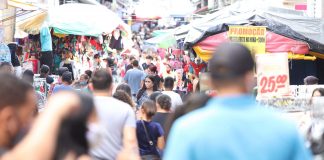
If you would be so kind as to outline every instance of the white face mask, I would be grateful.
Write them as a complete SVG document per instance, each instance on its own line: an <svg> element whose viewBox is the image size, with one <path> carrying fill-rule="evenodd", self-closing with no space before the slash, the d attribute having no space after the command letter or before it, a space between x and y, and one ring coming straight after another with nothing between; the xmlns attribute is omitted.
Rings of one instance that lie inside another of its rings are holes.
<svg viewBox="0 0 324 160"><path fill-rule="evenodd" d="M103 126L98 123L92 123L88 124L88 131L86 135L87 140L90 148L95 148L99 146L100 146L100 144L103 138L104 132Z"/></svg>

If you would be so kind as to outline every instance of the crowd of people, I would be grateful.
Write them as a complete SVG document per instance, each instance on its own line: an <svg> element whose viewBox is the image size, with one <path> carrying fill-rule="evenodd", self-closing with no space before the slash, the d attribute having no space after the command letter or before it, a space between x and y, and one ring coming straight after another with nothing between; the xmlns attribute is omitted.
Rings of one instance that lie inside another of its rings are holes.
<svg viewBox="0 0 324 160"><path fill-rule="evenodd" d="M45 65L41 67L41 76L46 79L49 89L49 96L44 100L34 90L32 85L34 78L33 72L27 69L20 78L13 74L12 66L5 63L0 63L0 142L1 150L0 154L3 159L88 159L105 160L118 159L122 160L129 159L157 160L162 158L167 160L182 159L248 159L305 160L312 159L311 150L306 146L303 138L299 133L295 125L278 116L273 112L256 105L255 100L250 94L253 88L254 72L254 62L250 52L246 47L235 43L228 43L219 47L213 57L209 62L209 68L211 80L211 89L218 91L216 97L202 93L192 93L182 98L177 92L177 76L168 76L171 72L166 72L165 76L161 76L157 66L152 61L152 55L146 55L146 62L141 64L141 60L134 57L129 57L122 83L114 83L114 74L109 66L86 71L73 81L73 74L67 66L59 68L59 79L54 83L49 74L49 67Z"/></svg>

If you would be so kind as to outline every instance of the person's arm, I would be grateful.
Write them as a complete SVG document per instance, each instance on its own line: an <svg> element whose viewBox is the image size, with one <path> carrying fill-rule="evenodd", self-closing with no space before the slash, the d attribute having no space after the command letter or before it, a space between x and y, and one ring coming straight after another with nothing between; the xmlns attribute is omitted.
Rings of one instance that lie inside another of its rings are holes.
<svg viewBox="0 0 324 160"><path fill-rule="evenodd" d="M182 99L181 98L180 94L177 94L177 105L182 105L183 103Z"/></svg>
<svg viewBox="0 0 324 160"><path fill-rule="evenodd" d="M54 86L54 87L51 93L53 94L57 92L57 87L59 86Z"/></svg>
<svg viewBox="0 0 324 160"><path fill-rule="evenodd" d="M124 78L124 82L127 83L128 83L128 81L129 73L127 71L126 74Z"/></svg>
<svg viewBox="0 0 324 160"><path fill-rule="evenodd" d="M39 115L30 131L22 141L15 147L10 151L4 155L3 154L2 160L26 159L39 160L45 160L52 159L56 145L56 141L61 123L65 117L67 117L69 113L73 113L73 111L77 109L80 103L79 98L75 94L66 92L62 92L51 97L48 101L46 108L47 108L43 113Z"/></svg>
<svg viewBox="0 0 324 160"><path fill-rule="evenodd" d="M162 127L159 123L157 123L158 135L157 144L157 148L160 150L164 150L165 144L164 131Z"/></svg>
<svg viewBox="0 0 324 160"><path fill-rule="evenodd" d="M123 130L123 144L124 148L129 149L133 149L138 148L137 144L136 129L137 128L133 127L125 126Z"/></svg>
<svg viewBox="0 0 324 160"><path fill-rule="evenodd" d="M137 151L138 147L136 133L136 123L135 114L133 110L132 110L130 106L129 105L128 112L126 122L123 131L123 145L125 149L136 149Z"/></svg>
<svg viewBox="0 0 324 160"><path fill-rule="evenodd" d="M141 80L141 84L140 85L142 89L142 86L146 83L144 83L146 75L144 72L143 72Z"/></svg>
<svg viewBox="0 0 324 160"><path fill-rule="evenodd" d="M160 136L162 137L158 137L157 144L158 149L163 150L165 146L165 141L164 136Z"/></svg>

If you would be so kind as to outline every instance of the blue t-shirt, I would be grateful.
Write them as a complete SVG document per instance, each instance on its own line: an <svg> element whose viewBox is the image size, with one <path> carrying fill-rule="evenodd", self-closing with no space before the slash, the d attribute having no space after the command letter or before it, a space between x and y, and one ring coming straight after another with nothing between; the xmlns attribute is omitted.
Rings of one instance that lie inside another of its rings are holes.
<svg viewBox="0 0 324 160"><path fill-rule="evenodd" d="M151 141L153 141L154 146L150 146L150 145L146 136L143 124L139 119L136 123L136 131L138 143L140 154L141 156L146 155L158 155L159 157L159 153L157 147L157 142L158 138L164 135L164 133L163 129L159 123L153 122L148 122L144 121L147 131L149 135L148 135Z"/></svg>
<svg viewBox="0 0 324 160"><path fill-rule="evenodd" d="M52 40L49 28L47 28L49 27L45 25L41 28L40 33L41 47L41 51L43 52L47 51L51 51L53 50L52 47Z"/></svg>
<svg viewBox="0 0 324 160"><path fill-rule="evenodd" d="M145 78L146 74L142 71L136 68L132 69L131 69L127 71L125 76L124 79L130 87L131 89L131 93L136 95L139 90L141 86L141 80L142 82Z"/></svg>
<svg viewBox="0 0 324 160"><path fill-rule="evenodd" d="M288 121L266 109L256 105L252 96L236 96L218 97L210 100L205 107L192 112L178 119L172 127L163 159L168 160L203 160L207 159L236 160L249 160L253 159L262 160L312 160L311 152L305 146L304 141L300 135L294 123Z"/></svg>
<svg viewBox="0 0 324 160"><path fill-rule="evenodd" d="M65 91L72 90L74 89L70 86L64 85L57 85L59 86L55 86L53 89L53 94L58 92L61 91Z"/></svg>

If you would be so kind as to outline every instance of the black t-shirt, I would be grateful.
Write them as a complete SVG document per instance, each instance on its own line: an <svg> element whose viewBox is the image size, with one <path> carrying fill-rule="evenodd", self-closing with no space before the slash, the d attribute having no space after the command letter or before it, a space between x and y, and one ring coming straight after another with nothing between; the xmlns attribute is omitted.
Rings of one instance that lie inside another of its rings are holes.
<svg viewBox="0 0 324 160"><path fill-rule="evenodd" d="M159 123L163 128L165 132L165 124L166 120L170 114L171 113L164 113L158 112L152 117L152 121L155 122Z"/></svg>

